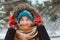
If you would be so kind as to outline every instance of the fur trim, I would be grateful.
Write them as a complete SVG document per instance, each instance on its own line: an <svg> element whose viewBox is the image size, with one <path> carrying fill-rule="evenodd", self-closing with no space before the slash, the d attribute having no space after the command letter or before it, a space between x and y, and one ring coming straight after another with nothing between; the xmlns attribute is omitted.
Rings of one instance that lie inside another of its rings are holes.
<svg viewBox="0 0 60 40"><path fill-rule="evenodd" d="M34 17L35 19L37 15L36 15L38 12L38 10L29 5L25 3L20 3L22 4L16 5L18 6L13 9L13 14L15 18L18 16L21 11L26 10L30 11Z"/></svg>

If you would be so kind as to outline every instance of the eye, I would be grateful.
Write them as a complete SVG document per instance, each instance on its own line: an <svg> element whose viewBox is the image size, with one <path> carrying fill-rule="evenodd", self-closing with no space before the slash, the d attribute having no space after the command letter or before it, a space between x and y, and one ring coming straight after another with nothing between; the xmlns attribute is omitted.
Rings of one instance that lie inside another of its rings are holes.
<svg viewBox="0 0 60 40"><path fill-rule="evenodd" d="M30 20L28 17L26 20Z"/></svg>
<svg viewBox="0 0 60 40"><path fill-rule="evenodd" d="M23 19L19 20L22 21L23 21Z"/></svg>

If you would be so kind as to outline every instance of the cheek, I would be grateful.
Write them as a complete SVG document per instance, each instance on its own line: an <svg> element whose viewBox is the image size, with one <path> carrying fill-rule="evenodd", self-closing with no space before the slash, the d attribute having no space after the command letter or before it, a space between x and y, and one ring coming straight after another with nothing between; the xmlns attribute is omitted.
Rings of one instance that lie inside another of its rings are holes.
<svg viewBox="0 0 60 40"><path fill-rule="evenodd" d="M23 22L21 20L20 25L23 25Z"/></svg>
<svg viewBox="0 0 60 40"><path fill-rule="evenodd" d="M29 22L27 23L31 25L33 23L31 21L27 21Z"/></svg>

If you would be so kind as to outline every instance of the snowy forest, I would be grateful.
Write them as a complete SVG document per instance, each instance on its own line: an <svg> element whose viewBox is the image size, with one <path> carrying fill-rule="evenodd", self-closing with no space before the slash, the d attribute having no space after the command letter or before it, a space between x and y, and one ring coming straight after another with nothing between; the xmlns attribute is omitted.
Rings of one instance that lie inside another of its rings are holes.
<svg viewBox="0 0 60 40"><path fill-rule="evenodd" d="M40 0L39 1L37 0L35 2L35 4L33 4L32 0L0 0L0 39L3 40L5 36L6 32L8 28L8 22L9 18L12 13L12 11L16 5L18 5L20 3L26 3L34 7L39 10L40 13L43 19L45 27L51 39L52 40L60 40L60 0L50 0L44 1L41 3L39 3Z"/></svg>

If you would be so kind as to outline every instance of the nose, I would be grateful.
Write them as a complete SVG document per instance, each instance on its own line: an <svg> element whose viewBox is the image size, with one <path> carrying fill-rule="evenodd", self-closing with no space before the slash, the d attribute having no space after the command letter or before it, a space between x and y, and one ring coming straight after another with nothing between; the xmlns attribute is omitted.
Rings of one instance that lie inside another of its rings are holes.
<svg viewBox="0 0 60 40"><path fill-rule="evenodd" d="M24 21L24 24L28 23L26 22L28 21Z"/></svg>

